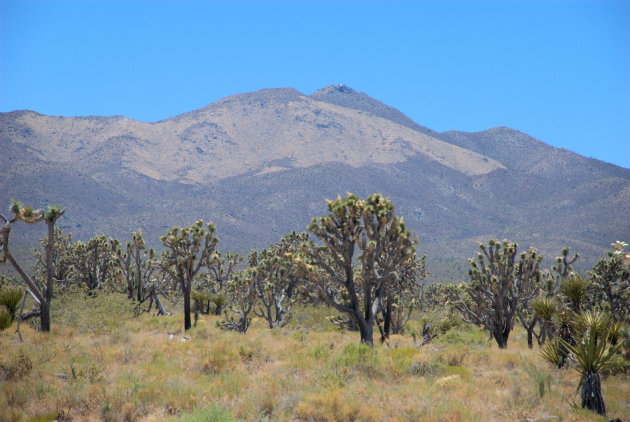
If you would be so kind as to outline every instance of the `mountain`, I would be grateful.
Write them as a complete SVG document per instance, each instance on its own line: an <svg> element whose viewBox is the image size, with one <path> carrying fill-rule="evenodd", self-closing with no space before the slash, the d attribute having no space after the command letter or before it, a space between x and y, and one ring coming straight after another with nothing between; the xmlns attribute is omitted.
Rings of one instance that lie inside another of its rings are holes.
<svg viewBox="0 0 630 422"><path fill-rule="evenodd" d="M344 85L326 87L308 96L290 88L270 89L231 96L197 110L151 124L122 117L58 117L23 111L0 113L0 205L15 196L37 207L54 201L68 208L61 225L81 240L103 232L123 239L140 227L151 245L159 246L158 237L173 225L189 224L199 218L216 222L221 248L243 251L266 246L290 230L303 230L312 217L326 214L324 199L351 192L364 196L377 191L392 198L397 210L420 240L419 250L427 255L433 281L460 279L465 276L465 257L474 256L478 243L491 237L515 239L524 248L532 244L552 259L567 244L582 255L580 268L590 267L612 241L630 238L630 170L553 147L511 128L495 128L475 133L450 131L439 133L417 124L399 111ZM40 234L35 227L14 232L11 242L18 247L32 247Z"/></svg>

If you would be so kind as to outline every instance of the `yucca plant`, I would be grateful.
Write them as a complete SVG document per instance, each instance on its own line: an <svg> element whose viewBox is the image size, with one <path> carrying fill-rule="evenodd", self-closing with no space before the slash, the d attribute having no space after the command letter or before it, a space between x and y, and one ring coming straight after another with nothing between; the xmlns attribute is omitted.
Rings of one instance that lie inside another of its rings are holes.
<svg viewBox="0 0 630 422"><path fill-rule="evenodd" d="M563 349L567 351L573 368L579 372L581 376L577 390L580 391L581 406L602 415L606 414L605 406L601 390L600 372L611 368L621 349L621 343L613 346L609 342L610 325L608 323L609 317L600 314L590 313L573 314L573 327L577 339L574 345L560 338L546 344L541 349L540 354L546 360L558 366L563 357L561 352Z"/></svg>
<svg viewBox="0 0 630 422"><path fill-rule="evenodd" d="M4 305L8 311L11 317L11 321L15 320L17 316L18 309L22 300L24 293L23 289L17 288L13 288L7 287L0 290L0 305Z"/></svg>
<svg viewBox="0 0 630 422"><path fill-rule="evenodd" d="M559 308L559 304L555 299L544 297L536 299L532 303L532 309L534 312L542 322L542 328L539 340L539 344L544 344L546 339L552 340L554 333L554 327L553 320L555 315Z"/></svg>
<svg viewBox="0 0 630 422"><path fill-rule="evenodd" d="M574 273L572 273L562 281L560 289L561 293L565 296L571 308L575 312L580 312L582 305L587 300L590 283L582 277Z"/></svg>

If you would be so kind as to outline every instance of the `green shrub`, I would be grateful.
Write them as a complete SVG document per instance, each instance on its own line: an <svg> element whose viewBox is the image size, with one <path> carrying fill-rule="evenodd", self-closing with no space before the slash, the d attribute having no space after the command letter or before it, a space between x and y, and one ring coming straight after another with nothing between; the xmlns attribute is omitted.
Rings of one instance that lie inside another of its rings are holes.
<svg viewBox="0 0 630 422"><path fill-rule="evenodd" d="M195 409L192 413L177 417L172 417L167 420L170 422L231 422L236 420L228 412L215 405L200 409L202 408Z"/></svg>
<svg viewBox="0 0 630 422"><path fill-rule="evenodd" d="M0 305L0 331L1 331L7 328L11 325L12 321L11 315L9 310L3 305Z"/></svg>
<svg viewBox="0 0 630 422"><path fill-rule="evenodd" d="M0 305L4 305L9 312L12 321L16 319L18 310L24 294L23 290L19 288L4 287L0 291Z"/></svg>
<svg viewBox="0 0 630 422"><path fill-rule="evenodd" d="M487 332L479 329L453 329L438 337L435 341L438 343L447 344L460 344L484 346L489 346L489 344Z"/></svg>
<svg viewBox="0 0 630 422"><path fill-rule="evenodd" d="M376 350L365 344L361 343L359 344L347 344L343 349L338 357L334 359L332 363L334 367L343 369L345 373L349 373L365 375L372 378L383 376L383 369L381 361Z"/></svg>

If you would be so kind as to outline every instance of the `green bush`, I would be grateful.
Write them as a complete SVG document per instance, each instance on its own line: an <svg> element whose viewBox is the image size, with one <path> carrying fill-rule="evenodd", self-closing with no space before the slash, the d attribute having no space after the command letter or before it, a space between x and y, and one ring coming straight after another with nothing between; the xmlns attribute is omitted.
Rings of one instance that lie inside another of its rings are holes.
<svg viewBox="0 0 630 422"><path fill-rule="evenodd" d="M436 340L437 343L448 344L460 344L484 346L489 346L489 344L487 332L479 329L453 329L440 336Z"/></svg>
<svg viewBox="0 0 630 422"><path fill-rule="evenodd" d="M0 290L0 305L4 305L9 312L11 317L11 321L15 320L17 316L17 312L23 297L24 293L23 289L17 288L5 287Z"/></svg>
<svg viewBox="0 0 630 422"><path fill-rule="evenodd" d="M227 412L216 405L208 407L195 409L192 413L177 417L172 417L167 420L170 422L231 422L236 420Z"/></svg>
<svg viewBox="0 0 630 422"><path fill-rule="evenodd" d="M371 378L380 378L383 374L383 366L376 350L365 344L362 343L358 344L348 344L344 347L339 356L334 359L332 363L335 368L343 369L347 374L365 375Z"/></svg>
<svg viewBox="0 0 630 422"><path fill-rule="evenodd" d="M4 305L0 305L0 331L1 331L7 328L11 325L12 321L11 315L9 311Z"/></svg>
<svg viewBox="0 0 630 422"><path fill-rule="evenodd" d="M52 318L55 323L74 328L81 332L87 332L97 334L112 334L120 329L121 320L130 320L140 315L141 309L128 299L126 295L117 293L111 293L104 291L90 291L79 287L73 286L63 294L53 298L52 313Z"/></svg>

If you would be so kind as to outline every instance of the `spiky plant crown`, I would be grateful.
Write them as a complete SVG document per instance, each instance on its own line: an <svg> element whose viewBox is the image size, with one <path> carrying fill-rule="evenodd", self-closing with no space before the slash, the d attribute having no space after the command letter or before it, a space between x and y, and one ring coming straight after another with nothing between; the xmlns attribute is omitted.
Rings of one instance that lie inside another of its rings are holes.
<svg viewBox="0 0 630 422"><path fill-rule="evenodd" d="M50 204L44 214L45 219L49 222L54 222L61 216L62 212L62 210L60 206L55 204Z"/></svg>
<svg viewBox="0 0 630 422"><path fill-rule="evenodd" d="M21 214L22 206L21 202L15 198L11 200L10 208L9 208L12 213L16 216L18 216Z"/></svg>
<svg viewBox="0 0 630 422"><path fill-rule="evenodd" d="M587 300L590 283L582 277L572 272L567 278L562 281L560 290L563 295L568 299L571 304L573 309L576 311L580 309L582 304Z"/></svg>
<svg viewBox="0 0 630 422"><path fill-rule="evenodd" d="M538 298L532 302L532 308L536 314L544 321L551 321L558 310L560 304L553 298L545 298Z"/></svg>

